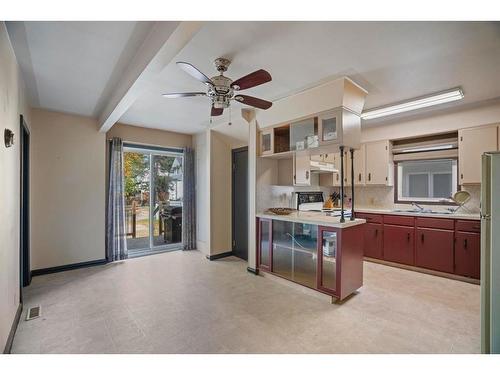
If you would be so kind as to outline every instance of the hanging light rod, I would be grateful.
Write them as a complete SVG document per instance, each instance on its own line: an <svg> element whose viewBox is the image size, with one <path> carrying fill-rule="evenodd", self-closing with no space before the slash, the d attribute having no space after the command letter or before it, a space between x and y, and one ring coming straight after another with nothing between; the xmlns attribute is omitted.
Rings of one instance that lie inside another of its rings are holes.
<svg viewBox="0 0 500 375"><path fill-rule="evenodd" d="M456 88L449 90L421 97L389 106L381 107L365 111L361 115L361 119L368 120L383 117L428 107L450 102L463 99L464 97L463 91L459 88Z"/></svg>

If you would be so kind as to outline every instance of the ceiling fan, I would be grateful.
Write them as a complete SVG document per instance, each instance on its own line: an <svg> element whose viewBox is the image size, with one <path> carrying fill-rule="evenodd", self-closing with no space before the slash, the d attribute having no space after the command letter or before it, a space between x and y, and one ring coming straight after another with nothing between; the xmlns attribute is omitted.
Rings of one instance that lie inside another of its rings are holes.
<svg viewBox="0 0 500 375"><path fill-rule="evenodd" d="M206 96L211 99L212 104L211 109L211 116L218 116L222 115L224 108L228 108L232 100L264 110L268 109L272 106L272 102L246 95L235 93L244 90L263 84L272 80L271 75L266 71L261 69L249 74L234 81L223 75L230 64L230 60L223 58L217 58L214 62L216 68L220 73L220 75L209 78L199 70L191 64L186 62L177 62L178 66L193 77L207 85L207 92L168 93L161 95L167 98L193 97L196 96Z"/></svg>

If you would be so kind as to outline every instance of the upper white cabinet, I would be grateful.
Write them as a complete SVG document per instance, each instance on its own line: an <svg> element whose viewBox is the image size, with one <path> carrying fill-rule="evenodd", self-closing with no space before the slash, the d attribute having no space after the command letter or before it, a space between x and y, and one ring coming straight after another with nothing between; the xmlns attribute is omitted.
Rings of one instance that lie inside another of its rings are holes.
<svg viewBox="0 0 500 375"><path fill-rule="evenodd" d="M498 150L498 126L488 126L484 127L481 127L459 130L459 142L458 146L459 156L459 178L460 184L476 184L481 183L481 155L485 152Z"/></svg>
<svg viewBox="0 0 500 375"><path fill-rule="evenodd" d="M335 143L339 142L340 133L341 125L341 110L335 110L323 114L318 117L318 127L319 141L320 145L326 145Z"/></svg>
<svg viewBox="0 0 500 375"><path fill-rule="evenodd" d="M365 184L365 145L363 144L360 149L354 151L354 182L355 186ZM350 151L345 151L345 183L347 186L351 186L351 156Z"/></svg>
<svg viewBox="0 0 500 375"><path fill-rule="evenodd" d="M273 151L274 137L274 130L272 129L267 129L260 132L260 151L261 155L269 155L273 154L274 150Z"/></svg>
<svg viewBox="0 0 500 375"><path fill-rule="evenodd" d="M393 168L391 146L390 141L386 140L381 141L365 143L365 185L383 185L392 186Z"/></svg>
<svg viewBox="0 0 500 375"><path fill-rule="evenodd" d="M295 151L299 151L319 147L318 138L318 127L317 123L318 119L317 117L313 117L300 121L294 122L290 124L290 150Z"/></svg>
<svg viewBox="0 0 500 375"><path fill-rule="evenodd" d="M297 152L294 156L294 185L299 186L310 186L311 184L310 157L311 156L306 153L301 152Z"/></svg>

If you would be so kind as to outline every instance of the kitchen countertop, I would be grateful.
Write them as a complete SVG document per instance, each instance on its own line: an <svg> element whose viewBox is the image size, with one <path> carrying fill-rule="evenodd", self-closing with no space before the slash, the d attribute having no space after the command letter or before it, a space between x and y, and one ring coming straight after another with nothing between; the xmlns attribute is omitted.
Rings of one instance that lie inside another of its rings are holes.
<svg viewBox="0 0 500 375"><path fill-rule="evenodd" d="M480 214L458 213L434 213L406 212L396 211L389 209L384 209L355 207L355 212L362 213L385 214L407 216L427 217L440 218L456 219L465 220L480 220Z"/></svg>
<svg viewBox="0 0 500 375"><path fill-rule="evenodd" d="M324 213L319 212L303 211L297 211L287 215L278 215L268 212L259 213L255 216L262 218L285 221L309 224L317 225L321 225L338 228L345 228L362 224L367 221L363 219L356 219L352 221L347 216L344 223L340 223L340 217L336 217L328 216Z"/></svg>

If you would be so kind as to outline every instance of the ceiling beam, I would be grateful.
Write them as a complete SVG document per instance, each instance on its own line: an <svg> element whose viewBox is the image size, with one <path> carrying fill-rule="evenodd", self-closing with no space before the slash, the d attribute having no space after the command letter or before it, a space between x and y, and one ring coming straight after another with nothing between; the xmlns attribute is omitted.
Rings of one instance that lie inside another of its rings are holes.
<svg viewBox="0 0 500 375"><path fill-rule="evenodd" d="M150 32L130 63L124 73L119 82L111 94L102 112L99 116L99 132L107 132L122 116L148 86L148 78L154 79L172 60L187 44L201 28L203 22L175 22L165 21L163 22L155 22Z"/></svg>

